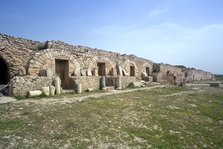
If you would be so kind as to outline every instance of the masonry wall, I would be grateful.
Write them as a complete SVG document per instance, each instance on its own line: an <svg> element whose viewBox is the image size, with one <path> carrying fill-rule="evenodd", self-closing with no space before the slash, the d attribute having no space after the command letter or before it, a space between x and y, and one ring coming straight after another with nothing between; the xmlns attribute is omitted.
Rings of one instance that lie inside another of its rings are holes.
<svg viewBox="0 0 223 149"><path fill-rule="evenodd" d="M0 34L0 58L3 58L6 62L8 64L10 76L12 78L13 76L20 75L26 75L27 73L28 65L29 61L32 57L36 51L38 51L42 43L40 42L18 38L2 34Z"/></svg>
<svg viewBox="0 0 223 149"><path fill-rule="evenodd" d="M53 83L54 78L43 77L31 76L15 76L10 80L10 84L12 84L9 86L10 90L9 95L12 96L26 96L28 95L28 91L39 90L41 90L42 87L48 87L54 84Z"/></svg>
<svg viewBox="0 0 223 149"><path fill-rule="evenodd" d="M214 79L214 75L208 72L200 70L192 69L187 69L183 71L185 72L184 73L186 81L187 82L199 81L204 80L212 80Z"/></svg>
<svg viewBox="0 0 223 149"><path fill-rule="evenodd" d="M180 84L183 80L184 74L181 68L180 68L173 66L165 64L154 64L153 69L154 71L153 75L154 79L154 81L162 83L171 84Z"/></svg>
<svg viewBox="0 0 223 149"><path fill-rule="evenodd" d="M135 77L141 77L143 72L146 72L146 68L148 67L150 71L148 75L151 75L153 63L151 61L140 58L133 55L120 55L119 53L115 53L102 50L94 49L88 47L78 46L71 46L65 43L57 41L51 41L46 44L47 49L37 52L30 61L29 66L28 73L31 75L39 75L39 72L43 69L51 69L55 74L55 59L69 60L69 76L91 76L93 75L98 76L94 73L98 68L97 63L104 63L106 68L106 76L118 76L116 75L130 76L130 66L133 66L135 71Z"/></svg>
<svg viewBox="0 0 223 149"><path fill-rule="evenodd" d="M127 87L129 86L130 82L134 82L139 81L134 77L121 77L121 82L122 86Z"/></svg>
<svg viewBox="0 0 223 149"><path fill-rule="evenodd" d="M69 82L72 82L71 85L74 90L76 90L77 85L76 87L76 85L80 83L81 85L82 83L82 90L88 90L86 89L91 88L95 90L96 90L100 88L100 77L96 76L74 76L69 78L72 80Z"/></svg>
<svg viewBox="0 0 223 149"><path fill-rule="evenodd" d="M46 78L59 76L56 71L56 60L63 60L68 62L68 74L70 89L74 89L76 82L81 82L83 89L92 88L96 89L99 88L100 77L98 73L99 67L98 63L102 63L105 67L105 76L111 78L107 81L109 85L116 85L113 82L118 75L122 77L122 85L127 87L130 82L141 80L144 77L153 76L154 81L164 83L173 83L182 81L185 77L185 73L187 73L187 81L196 80L203 80L213 78L212 74L207 72L187 69L184 70L180 68L164 64L156 64L149 60L132 55L121 54L109 51L77 45L70 45L60 41L53 41L41 42L23 39L1 34L0 35L0 58L6 62L9 69L10 76L13 83L12 94L24 95L28 88L31 90L40 88L53 82L51 80ZM44 81L40 84L34 80ZM22 91L18 91L20 87Z"/></svg>

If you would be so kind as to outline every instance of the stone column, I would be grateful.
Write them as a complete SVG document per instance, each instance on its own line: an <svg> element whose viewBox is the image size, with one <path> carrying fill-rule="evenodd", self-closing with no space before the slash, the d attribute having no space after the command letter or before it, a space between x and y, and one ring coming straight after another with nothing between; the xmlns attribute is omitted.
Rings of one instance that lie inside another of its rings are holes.
<svg viewBox="0 0 223 149"><path fill-rule="evenodd" d="M56 91L56 94L61 94L60 80L58 76L57 78L54 79L54 83Z"/></svg>
<svg viewBox="0 0 223 149"><path fill-rule="evenodd" d="M95 69L93 70L94 76L98 76L98 67L95 67L97 68L93 68Z"/></svg>
<svg viewBox="0 0 223 149"><path fill-rule="evenodd" d="M87 76L92 76L92 74L91 69L87 69Z"/></svg>
<svg viewBox="0 0 223 149"><path fill-rule="evenodd" d="M116 80L117 88L115 89L120 90L122 89L121 79L121 77L122 76L118 75Z"/></svg>
<svg viewBox="0 0 223 149"><path fill-rule="evenodd" d="M105 76L102 76L101 79L101 88L102 90L106 90L106 80Z"/></svg>
<svg viewBox="0 0 223 149"><path fill-rule="evenodd" d="M82 85L83 84L79 83L77 85L77 93L80 94L82 93Z"/></svg>
<svg viewBox="0 0 223 149"><path fill-rule="evenodd" d="M54 96L55 94L55 87L53 86L48 87L50 88L50 92L51 96Z"/></svg>
<svg viewBox="0 0 223 149"><path fill-rule="evenodd" d="M121 76L122 76L122 70L121 66L117 65L116 68L117 66L117 74Z"/></svg>

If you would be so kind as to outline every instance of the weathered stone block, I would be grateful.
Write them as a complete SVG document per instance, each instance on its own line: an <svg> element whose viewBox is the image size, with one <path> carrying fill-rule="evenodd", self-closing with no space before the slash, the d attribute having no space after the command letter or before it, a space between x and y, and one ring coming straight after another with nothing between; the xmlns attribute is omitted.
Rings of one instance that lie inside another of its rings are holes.
<svg viewBox="0 0 223 149"><path fill-rule="evenodd" d="M61 94L60 80L58 76L57 78L54 79L54 83L56 91L56 94Z"/></svg>
<svg viewBox="0 0 223 149"><path fill-rule="evenodd" d="M23 67L22 66L19 70L19 75L22 76L26 75L26 69Z"/></svg>
<svg viewBox="0 0 223 149"><path fill-rule="evenodd" d="M47 96L51 95L50 94L50 88L48 87L42 87L42 89L41 89L43 94Z"/></svg>
<svg viewBox="0 0 223 149"><path fill-rule="evenodd" d="M98 68L94 68L93 70L93 74L94 76L98 76Z"/></svg>
<svg viewBox="0 0 223 149"><path fill-rule="evenodd" d="M46 76L50 78L52 78L54 75L53 71L50 69L46 69Z"/></svg>
<svg viewBox="0 0 223 149"><path fill-rule="evenodd" d="M88 69L87 72L87 76L92 76L92 73L90 69Z"/></svg>
<svg viewBox="0 0 223 149"><path fill-rule="evenodd" d="M39 96L43 93L42 92L41 90L36 90L32 91L29 91L28 94L29 97Z"/></svg>
<svg viewBox="0 0 223 149"><path fill-rule="evenodd" d="M86 69L82 69L81 72L81 76L86 76Z"/></svg>
<svg viewBox="0 0 223 149"><path fill-rule="evenodd" d="M82 93L82 84L78 83L80 84L77 84L77 93L80 94Z"/></svg>
<svg viewBox="0 0 223 149"><path fill-rule="evenodd" d="M142 77L144 77L148 76L146 72L143 72L142 75Z"/></svg>
<svg viewBox="0 0 223 149"><path fill-rule="evenodd" d="M220 82L211 82L210 85L210 87L219 87L220 86Z"/></svg>
<svg viewBox="0 0 223 149"><path fill-rule="evenodd" d="M91 92L95 89L92 88L88 88L87 91Z"/></svg>
<svg viewBox="0 0 223 149"><path fill-rule="evenodd" d="M141 82L131 82L129 85L129 87L143 87L143 83Z"/></svg>
<svg viewBox="0 0 223 149"><path fill-rule="evenodd" d="M56 90L54 86L50 86L50 95L53 96L55 95L55 90Z"/></svg>

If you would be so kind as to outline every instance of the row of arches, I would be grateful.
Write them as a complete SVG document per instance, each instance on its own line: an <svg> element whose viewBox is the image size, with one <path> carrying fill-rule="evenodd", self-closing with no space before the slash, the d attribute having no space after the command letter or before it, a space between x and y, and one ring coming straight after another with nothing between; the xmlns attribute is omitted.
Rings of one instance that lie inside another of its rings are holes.
<svg viewBox="0 0 223 149"><path fill-rule="evenodd" d="M105 75L106 76L115 76L119 75L124 76L136 76L140 73L138 73L138 68L134 62L127 60L126 60L122 63L120 62L117 64L109 59L110 58L99 56L94 56L85 60L84 61L84 57L79 57L81 58L76 57L71 51L58 50L52 49L47 49L40 52L41 53L36 53L30 61L29 63L28 70L28 74L31 75L39 75L39 74L42 69L46 69L50 68L52 69L54 74L58 73L59 74L65 78L69 78L71 75L76 76L81 75L81 68L85 68L88 72L90 70L91 75L94 75L93 70L97 69L96 70L97 75L101 76ZM0 78L0 84L6 84L10 81L9 68L7 63L0 55L0 71L1 69ZM145 71L149 75L151 68L150 70L151 65L147 63L142 66L146 68Z"/></svg>
<svg viewBox="0 0 223 149"><path fill-rule="evenodd" d="M40 70L43 69L52 68L55 74L56 63L55 60L66 60L69 62L68 67L67 65L69 72L67 73L71 76L75 76L82 75L81 70L86 71L86 73L92 70L91 74L95 74L92 72L96 69L98 75L109 75L113 76L117 75L130 76L134 76L138 75L138 68L134 62L127 60L126 60L122 63L117 64L109 59L109 58L101 56L96 56L85 58L84 56L79 58L74 55L71 51L67 51L51 49L47 49L39 53L37 53L30 61L28 72L31 75L38 75ZM147 71L149 75L149 71L151 66L147 63L142 67L148 67L148 69L142 71Z"/></svg>

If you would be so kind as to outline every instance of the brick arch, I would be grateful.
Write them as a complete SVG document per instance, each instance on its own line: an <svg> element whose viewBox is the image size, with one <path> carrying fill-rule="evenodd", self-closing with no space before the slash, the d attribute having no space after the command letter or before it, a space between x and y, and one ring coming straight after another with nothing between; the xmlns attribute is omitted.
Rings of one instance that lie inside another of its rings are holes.
<svg viewBox="0 0 223 149"><path fill-rule="evenodd" d="M28 72L31 75L38 75L41 69L46 69L51 68L55 75L55 59L68 60L69 62L69 75L75 74L76 75L80 75L80 65L78 61L77 60L76 56L71 53L71 51L54 49L47 49L40 52L37 52L30 61L29 63Z"/></svg>

